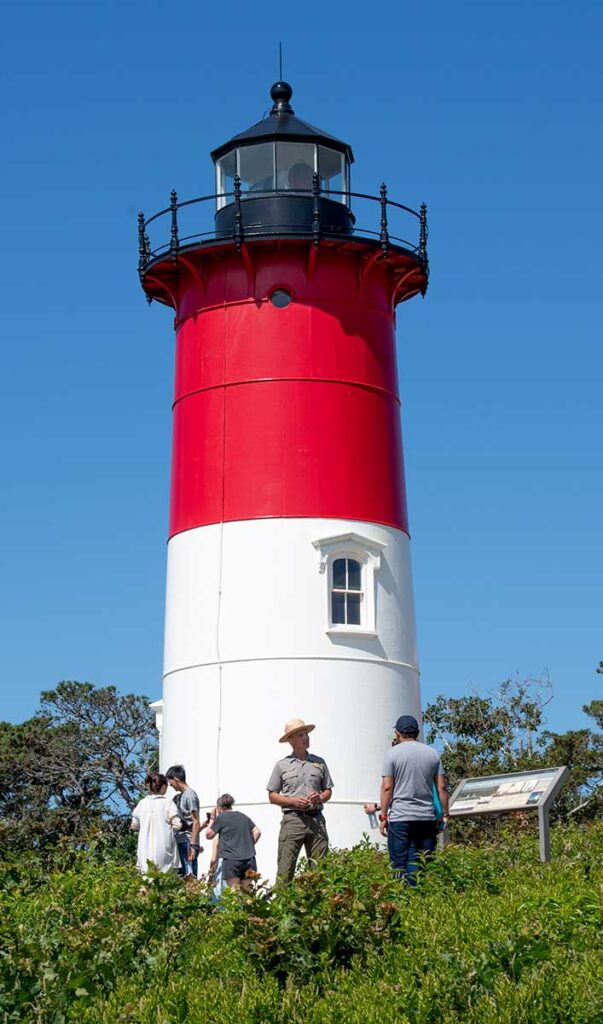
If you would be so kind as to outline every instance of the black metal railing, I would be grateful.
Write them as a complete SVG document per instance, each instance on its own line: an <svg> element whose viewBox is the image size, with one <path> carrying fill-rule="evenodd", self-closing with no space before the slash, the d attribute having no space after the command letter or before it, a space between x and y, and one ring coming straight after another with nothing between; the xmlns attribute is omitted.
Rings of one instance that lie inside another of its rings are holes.
<svg viewBox="0 0 603 1024"><path fill-rule="evenodd" d="M177 260L179 252L186 248L215 241L232 241L239 249L246 239L269 237L275 234L275 225L244 224L244 203L255 198L294 197L310 198L312 202L312 216L307 226L278 223L277 235L288 237L310 237L317 246L321 239L332 235L321 207L321 199L336 199L350 209L350 200L379 205L379 219L374 229L357 224L355 216L351 214L350 236L360 239L364 238L378 240L384 257L392 247L401 247L415 256L427 274L428 268L427 245L428 232L426 203L421 205L419 212L388 198L385 183L380 186L379 196L353 192L345 192L321 189L318 174L314 174L311 190L294 190L242 191L240 178L234 177L234 191L203 196L178 203L176 190L171 191L169 206L146 219L141 211L138 216L139 273L142 279L149 264L168 255L173 261ZM231 230L220 230L215 227L206 231L198 230L198 217L194 215L193 231L183 235L181 230L187 231L191 209L201 204L211 203L215 205L217 200L228 201L221 206L234 205L233 226ZM413 241L392 232L392 214L394 219L393 228L398 231L397 223L403 216L418 221L418 241ZM163 225L168 215L170 219L169 241L155 243L154 236L158 235L158 221Z"/></svg>

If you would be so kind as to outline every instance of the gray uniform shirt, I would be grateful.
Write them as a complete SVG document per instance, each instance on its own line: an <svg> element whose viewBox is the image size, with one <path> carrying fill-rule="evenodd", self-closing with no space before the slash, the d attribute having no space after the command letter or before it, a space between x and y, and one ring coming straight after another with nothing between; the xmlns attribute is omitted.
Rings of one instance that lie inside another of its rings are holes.
<svg viewBox="0 0 603 1024"><path fill-rule="evenodd" d="M394 786L389 815L391 821L433 820L436 818L433 794L433 787L437 775L444 774L439 754L435 749L417 741L404 741L389 749L384 760L382 776L393 778Z"/></svg>
<svg viewBox="0 0 603 1024"><path fill-rule="evenodd" d="M334 784L325 760L317 755L308 752L305 760L301 760L292 754L279 760L275 765L267 784L268 792L276 792L291 797L304 797L309 795L312 791L321 792L326 789L332 789ZM322 804L315 804L314 809L318 810L322 808ZM283 808L285 814L294 808Z"/></svg>

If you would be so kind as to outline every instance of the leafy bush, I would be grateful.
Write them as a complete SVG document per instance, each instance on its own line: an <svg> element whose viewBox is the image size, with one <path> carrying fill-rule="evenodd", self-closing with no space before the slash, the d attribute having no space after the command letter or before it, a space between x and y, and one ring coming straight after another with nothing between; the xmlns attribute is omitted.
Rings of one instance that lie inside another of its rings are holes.
<svg viewBox="0 0 603 1024"><path fill-rule="evenodd" d="M229 900L227 920L234 938L244 944L248 957L257 969L269 972L280 980L292 977L301 983L313 978L322 982L333 968L349 967L354 960L360 965L371 952L381 950L388 943L402 940L402 909L409 896L392 877L382 853L366 844L325 859L315 870L307 870L298 875L293 883L277 887L272 895L260 890L247 898Z"/></svg>
<svg viewBox="0 0 603 1024"><path fill-rule="evenodd" d="M385 857L369 845L331 855L315 870L304 870L292 884L243 896L228 893L220 909L213 908L205 886L158 875L145 886L131 864L111 861L105 847L77 854L47 877L35 865L2 864L2 920L0 924L0 1021L45 1024L170 1024L187 1020L213 1024L368 1024L600 1024L603 1001L603 824L583 829L567 826L554 829L554 861L549 865L538 864L535 838L502 832L498 844L477 849L451 847L424 873L416 891L392 880Z"/></svg>
<svg viewBox="0 0 603 1024"><path fill-rule="evenodd" d="M130 866L97 860L88 852L79 856L72 868L50 875L44 882L40 871L33 870L29 877L21 866L5 865L3 871L2 913L0 921L1 974L0 1009L5 1021L40 1020L58 1022L68 1019L77 1019L82 1007L113 988L119 978L135 972L142 981L146 978L158 953L170 948L170 943L189 916L200 909L210 912L211 902L203 889L183 887L175 877L156 874L149 885L142 885L140 875Z"/></svg>

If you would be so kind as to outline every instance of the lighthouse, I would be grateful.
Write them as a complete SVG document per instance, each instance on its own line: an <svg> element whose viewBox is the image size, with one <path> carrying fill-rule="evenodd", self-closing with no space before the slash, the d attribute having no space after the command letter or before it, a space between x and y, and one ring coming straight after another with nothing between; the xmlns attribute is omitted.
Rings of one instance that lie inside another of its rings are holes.
<svg viewBox="0 0 603 1024"><path fill-rule="evenodd" d="M352 147L300 119L292 108L292 88L282 80L271 87L271 110L266 118L212 151L216 183L210 195L181 202L174 191L168 207L151 217L139 216L139 275L146 297L174 309L176 341L160 765L182 763L203 804L211 806L219 793L227 791L263 831L257 852L260 873L274 877L280 810L269 804L266 783L275 761L290 750L278 744L286 720L298 717L316 724L310 749L326 759L335 783L325 814L332 847L356 844L369 825L362 804L377 797L383 756L400 713L421 714L395 343L396 307L427 289L426 214L391 200L383 184L372 196L351 191Z"/></svg>

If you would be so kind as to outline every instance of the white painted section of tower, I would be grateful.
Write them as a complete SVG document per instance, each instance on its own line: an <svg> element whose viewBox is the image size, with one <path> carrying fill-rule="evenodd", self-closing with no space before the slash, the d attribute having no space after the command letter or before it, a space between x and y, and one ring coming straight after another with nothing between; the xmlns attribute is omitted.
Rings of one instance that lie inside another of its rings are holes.
<svg viewBox="0 0 603 1024"><path fill-rule="evenodd" d="M324 812L332 847L355 845L370 827L362 803L378 799L382 761L399 713L412 713L421 721L413 596L408 536L397 529L357 521L295 518L242 521L201 527L174 536L168 546L168 559L161 766L184 763L188 781L198 793L203 807L211 807L220 792L232 792L238 808L251 816L263 833L257 849L258 868L265 877L274 878L281 810L268 802L266 783L274 763L292 749L278 742L285 722L295 716L316 724L309 750L326 758L336 786ZM374 629L329 629L329 555L360 554L363 541L366 550L365 583L375 591L362 598L366 609L374 599ZM207 849L200 863L205 871L209 853Z"/></svg>

